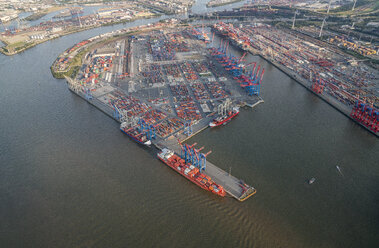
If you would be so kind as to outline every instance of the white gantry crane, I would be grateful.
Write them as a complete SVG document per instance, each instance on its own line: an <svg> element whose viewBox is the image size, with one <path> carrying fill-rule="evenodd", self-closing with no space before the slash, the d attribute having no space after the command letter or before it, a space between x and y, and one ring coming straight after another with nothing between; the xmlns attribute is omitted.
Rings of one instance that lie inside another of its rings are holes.
<svg viewBox="0 0 379 248"><path fill-rule="evenodd" d="M72 78L65 76L64 76L67 82L69 88L73 91L77 93L78 93L82 90L82 86L75 80L72 79Z"/></svg>
<svg viewBox="0 0 379 248"><path fill-rule="evenodd" d="M232 102L228 97L225 102L219 105L218 106L218 115L221 116L225 115L231 110L232 106Z"/></svg>

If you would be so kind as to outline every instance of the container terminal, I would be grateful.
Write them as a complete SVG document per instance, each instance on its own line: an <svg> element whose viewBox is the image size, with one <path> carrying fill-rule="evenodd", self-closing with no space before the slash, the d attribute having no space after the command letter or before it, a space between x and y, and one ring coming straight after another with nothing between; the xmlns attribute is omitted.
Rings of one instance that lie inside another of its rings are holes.
<svg viewBox="0 0 379 248"><path fill-rule="evenodd" d="M230 23L218 22L211 27L213 31L224 38L224 42L228 42L243 51L247 51L254 55L258 55L274 65L288 75L341 112L378 137L379 131L379 94L378 90L379 78L378 71L366 65L334 47L312 37L286 28L278 28L268 24L256 23L252 24Z"/></svg>
<svg viewBox="0 0 379 248"><path fill-rule="evenodd" d="M0 29L0 41L5 44L0 50L1 53L11 56L50 40L73 33L95 28L108 25L112 25L120 23L132 22L138 19L147 19L160 16L165 14L169 15L173 14L186 13L195 1L191 0L179 0L174 2L168 0L154 1L139 0L135 1L109 2L103 8L84 15L83 7L77 7L74 5L67 4L54 7L51 9L62 9L62 11L54 16L49 20L33 25L26 21L29 18L18 18L16 13L17 25L4 26L1 16L1 8L0 11L0 27L4 28L3 33ZM46 10L33 14L37 19L47 13ZM14 2L3 9L14 8ZM21 3L23 9L26 3ZM0 8L2 2L0 0ZM36 10L38 8L31 8Z"/></svg>
<svg viewBox="0 0 379 248"><path fill-rule="evenodd" d="M44 42L70 34L102 26L128 22L143 18L151 18L159 15L159 14L150 10L149 8L143 7L133 3L129 4L116 5L118 7L104 9L90 14L84 15L80 8L67 8L62 11L63 13L58 14L49 20L35 25L30 25L26 22L20 20L20 26L5 28L4 32L0 32L0 40L6 45L0 48L0 52L6 55L14 55Z"/></svg>
<svg viewBox="0 0 379 248"><path fill-rule="evenodd" d="M213 48L205 27L181 27L173 25L170 27L153 26L140 27L133 30L127 29L87 40L65 51L52 65L52 71L61 70L70 71L71 64L63 62L70 56L73 61L76 55L81 55L83 60L74 79L66 76L69 89L120 123L120 129L136 142L144 146L159 150L157 157L167 165L202 188L223 197L225 192L239 201L243 201L256 193L256 189L210 162L207 157L211 152L203 153L203 148L196 144L188 145L183 142L215 123L223 123L213 128L221 128L236 117L239 112L239 107L255 107L264 100L259 96L264 69L243 69L244 55L239 58L226 56L229 47L225 44Z"/></svg>

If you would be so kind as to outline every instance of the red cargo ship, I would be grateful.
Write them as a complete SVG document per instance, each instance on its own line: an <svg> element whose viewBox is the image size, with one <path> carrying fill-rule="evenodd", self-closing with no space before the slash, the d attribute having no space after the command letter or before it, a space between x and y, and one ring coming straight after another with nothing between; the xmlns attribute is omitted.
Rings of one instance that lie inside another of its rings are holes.
<svg viewBox="0 0 379 248"><path fill-rule="evenodd" d="M213 121L209 123L209 125L211 128L214 127L221 126L219 125L225 124L233 118L239 114L239 109L238 107L234 107L230 112L225 115L217 117Z"/></svg>
<svg viewBox="0 0 379 248"><path fill-rule="evenodd" d="M186 164L184 160L178 156L172 151L168 149L164 148L159 154L158 152L158 158L167 165L200 187L217 195L224 197L226 193L222 186L219 185L212 181L210 177L200 172L198 168L190 164Z"/></svg>
<svg viewBox="0 0 379 248"><path fill-rule="evenodd" d="M141 133L137 130L134 128L127 128L127 123L123 122L120 126L120 130L127 135L136 142L140 144L148 146L151 145L151 140L149 140L146 134Z"/></svg>

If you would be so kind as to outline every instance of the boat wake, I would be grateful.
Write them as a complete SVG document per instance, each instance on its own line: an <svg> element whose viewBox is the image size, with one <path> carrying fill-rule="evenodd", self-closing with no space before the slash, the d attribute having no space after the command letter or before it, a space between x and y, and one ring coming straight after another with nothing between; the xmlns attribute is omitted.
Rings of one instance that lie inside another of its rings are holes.
<svg viewBox="0 0 379 248"><path fill-rule="evenodd" d="M344 176L342 172L340 167L337 165L336 168L341 175L342 176Z"/></svg>

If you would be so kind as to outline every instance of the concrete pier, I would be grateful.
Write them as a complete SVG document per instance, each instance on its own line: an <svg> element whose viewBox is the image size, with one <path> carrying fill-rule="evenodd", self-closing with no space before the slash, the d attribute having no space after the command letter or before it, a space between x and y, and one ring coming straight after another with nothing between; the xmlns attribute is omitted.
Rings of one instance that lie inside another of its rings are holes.
<svg viewBox="0 0 379 248"><path fill-rule="evenodd" d="M243 201L252 195L256 193L256 189L253 187L246 184L240 179L237 178L213 164L213 163L207 160L206 165L206 169L202 172L204 173L212 178L215 182L223 187L227 193L239 201ZM167 148L173 151L180 156L181 152L181 149L177 139L178 139L182 142L196 135L196 133L188 137L184 135L171 136L167 139L154 142L153 143L158 149ZM208 127L208 122L206 126L202 126L194 127L198 130L197 134Z"/></svg>
<svg viewBox="0 0 379 248"><path fill-rule="evenodd" d="M256 193L256 189L246 184L241 180L231 175L218 167L211 162L207 161L204 173L211 177L216 183L222 186L228 194L239 201L243 201ZM189 136L185 135L179 130L174 134L164 139L158 138L152 142L155 147L159 149L166 148L172 150L180 156L180 147L178 143L178 139L183 142L204 130L208 128L208 124L212 119L212 117L208 117L201 120L193 126L193 134ZM76 91L72 88L71 88L74 83L72 79L66 77L70 90L92 105L94 106L113 119L118 122L120 121L114 118L112 109L102 101L102 96L107 93L116 89L114 86L106 85L103 90L99 90L97 94L91 99L87 99L82 91ZM262 99L258 99L251 107L255 106L263 101Z"/></svg>

